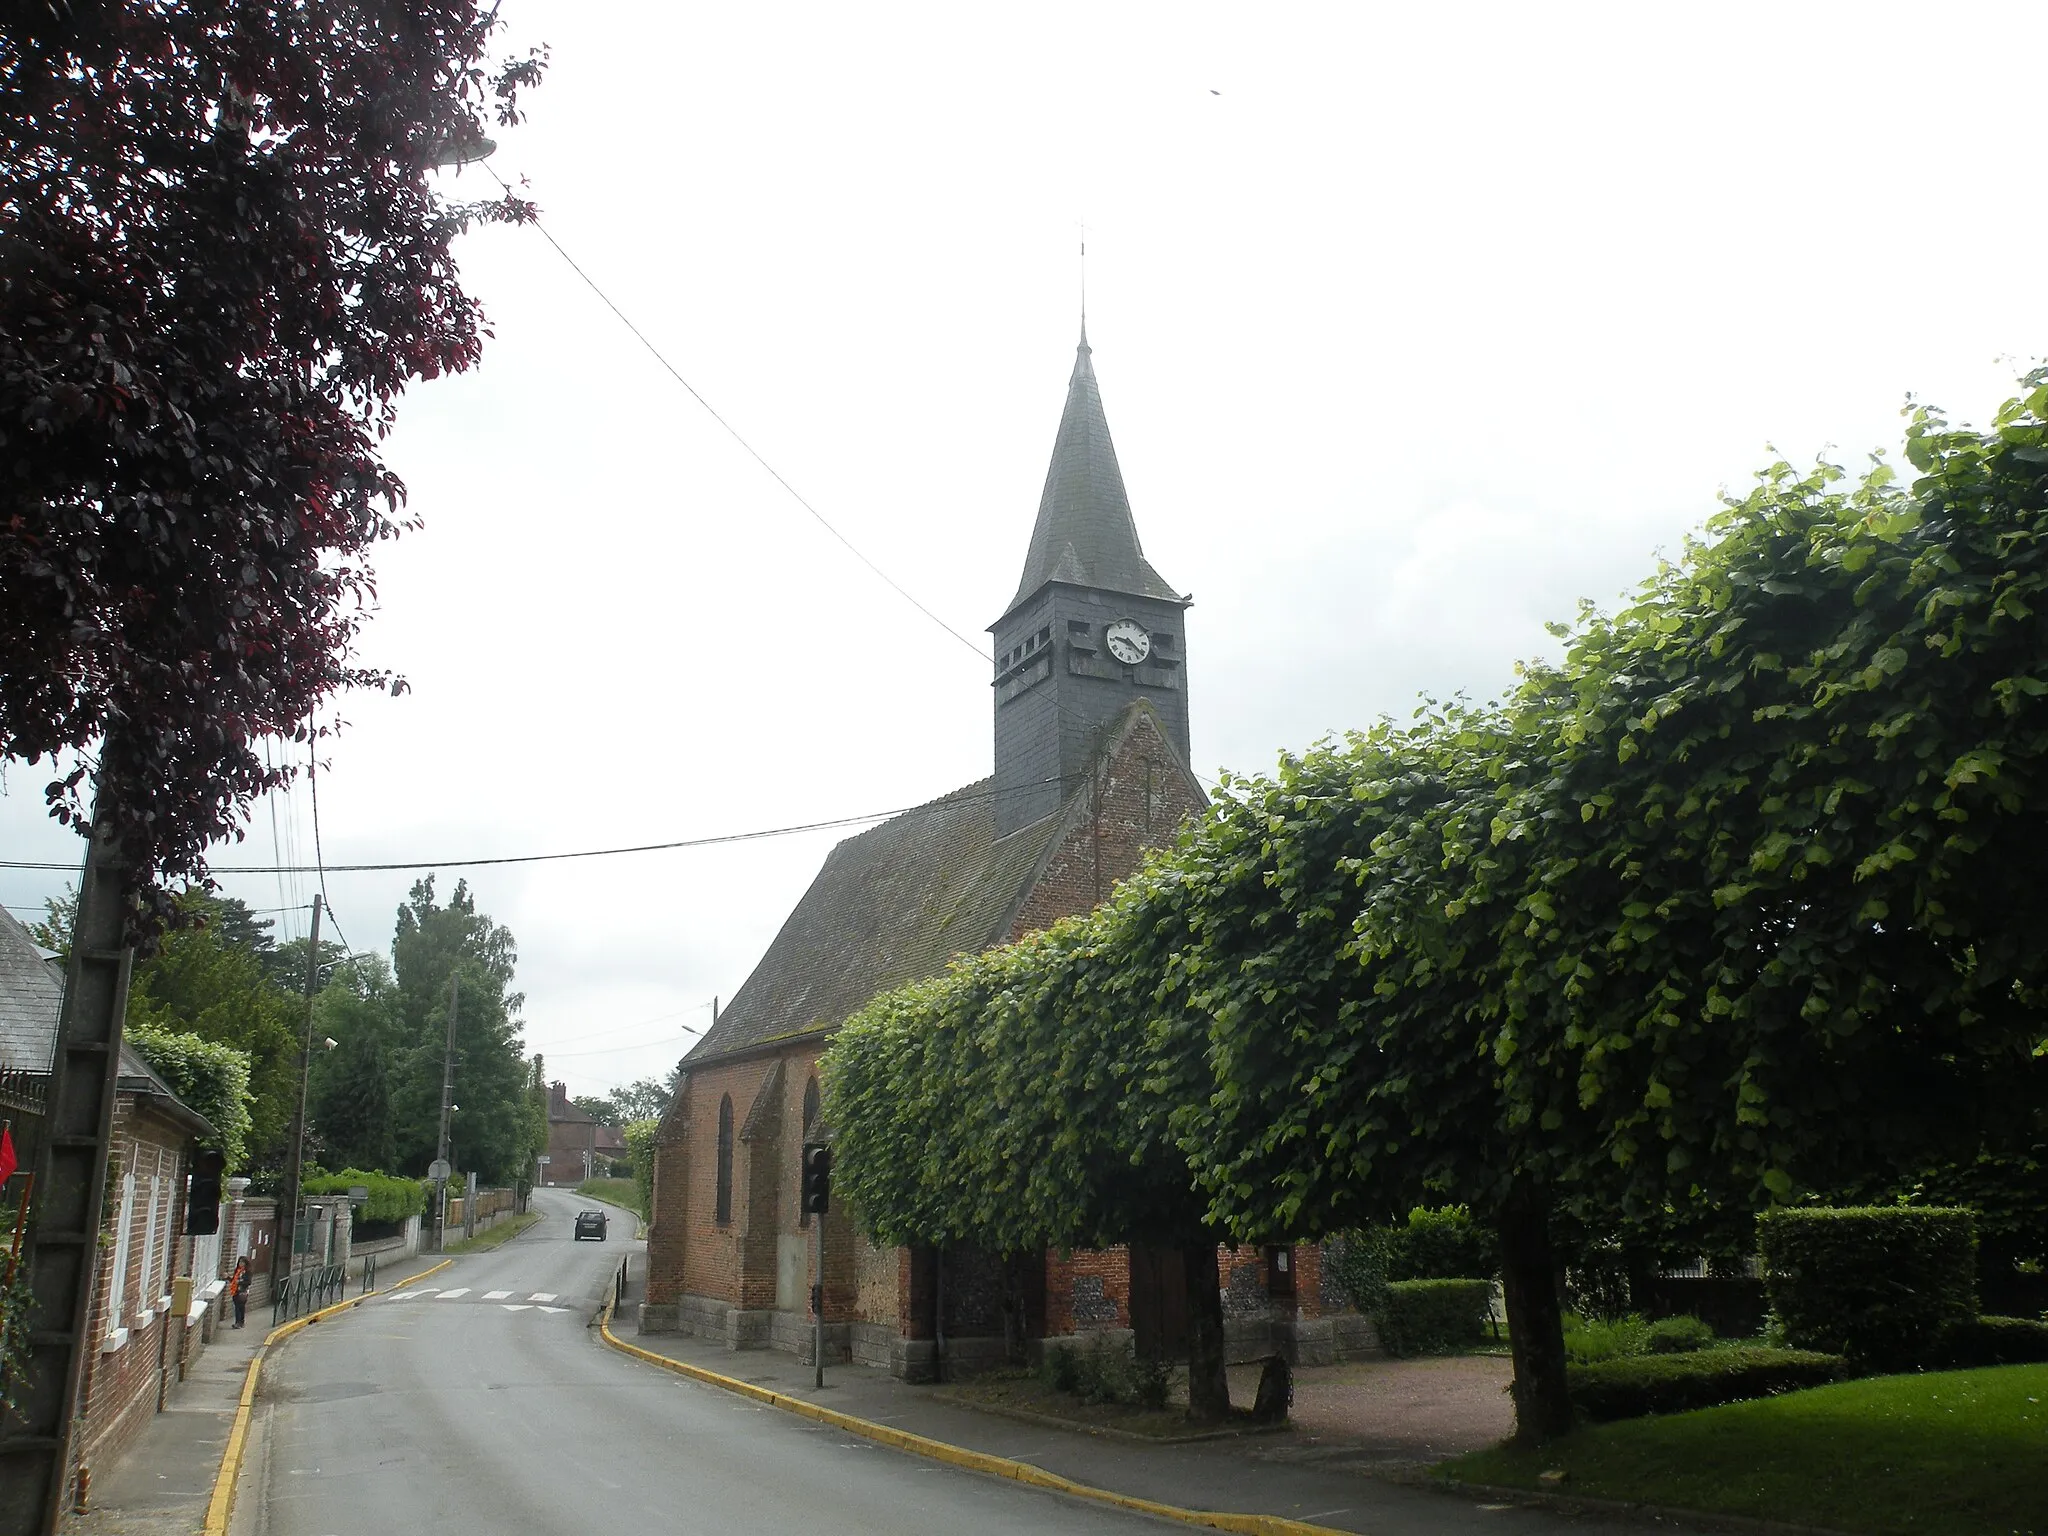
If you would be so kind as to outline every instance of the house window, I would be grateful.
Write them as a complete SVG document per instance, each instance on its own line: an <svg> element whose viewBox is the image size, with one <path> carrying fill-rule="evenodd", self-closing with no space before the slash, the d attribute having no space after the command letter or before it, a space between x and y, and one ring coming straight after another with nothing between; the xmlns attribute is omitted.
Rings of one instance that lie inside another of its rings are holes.
<svg viewBox="0 0 2048 1536"><path fill-rule="evenodd" d="M718 1120L716 1158L716 1192L715 1221L722 1226L731 1222L733 1143L733 1108L730 1094L721 1098Z"/></svg>
<svg viewBox="0 0 2048 1536"><path fill-rule="evenodd" d="M1296 1294L1296 1279L1294 1271L1294 1249L1290 1246L1272 1246L1265 1249L1268 1295L1277 1299L1293 1298Z"/></svg>
<svg viewBox="0 0 2048 1536"><path fill-rule="evenodd" d="M136 1195L136 1177L132 1171L125 1171L122 1177L118 1219L115 1233L107 1321L109 1346L125 1341L127 1333L123 1316L127 1293L127 1274L131 1245L131 1235Z"/></svg>

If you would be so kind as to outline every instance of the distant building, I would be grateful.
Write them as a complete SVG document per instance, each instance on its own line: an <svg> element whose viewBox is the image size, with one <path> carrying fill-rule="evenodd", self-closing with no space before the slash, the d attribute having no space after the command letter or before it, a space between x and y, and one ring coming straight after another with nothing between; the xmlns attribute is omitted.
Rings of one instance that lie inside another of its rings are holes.
<svg viewBox="0 0 2048 1536"><path fill-rule="evenodd" d="M835 1029L877 994L940 973L953 957L1003 944L1098 904L1150 847L1165 844L1206 799L1190 767L1185 595L1169 584L1143 555L1083 330L1021 580L993 632L993 774L840 843L728 1007L683 1061L678 1090L659 1130L643 1328L809 1352L809 1222L797 1202L801 1145L822 1134L816 1064ZM956 1369L1014 1354L1020 1342L1131 1328L1144 1346L1170 1346L1186 1315L1178 1257L1137 1249L1001 1260L971 1249L876 1249L836 1206L825 1221L827 1352L921 1378L933 1372L939 1336ZM1323 1329L1319 1253L1281 1249L1225 1255L1226 1311L1243 1352L1263 1354Z"/></svg>
<svg viewBox="0 0 2048 1536"><path fill-rule="evenodd" d="M570 1101L566 1087L562 1082L550 1083L548 1118L548 1162L539 1168L539 1185L575 1187L587 1178L607 1175L613 1158L622 1159L628 1154L621 1130L601 1123Z"/></svg>

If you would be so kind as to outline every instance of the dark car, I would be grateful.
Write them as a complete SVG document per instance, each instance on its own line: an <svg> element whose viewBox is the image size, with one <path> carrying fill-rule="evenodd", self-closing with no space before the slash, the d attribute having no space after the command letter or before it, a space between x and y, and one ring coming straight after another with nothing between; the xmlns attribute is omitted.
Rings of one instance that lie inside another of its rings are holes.
<svg viewBox="0 0 2048 1536"><path fill-rule="evenodd" d="M587 1237L602 1241L606 1239L607 1217L603 1210L589 1209L578 1212L574 1225L574 1238L579 1241Z"/></svg>

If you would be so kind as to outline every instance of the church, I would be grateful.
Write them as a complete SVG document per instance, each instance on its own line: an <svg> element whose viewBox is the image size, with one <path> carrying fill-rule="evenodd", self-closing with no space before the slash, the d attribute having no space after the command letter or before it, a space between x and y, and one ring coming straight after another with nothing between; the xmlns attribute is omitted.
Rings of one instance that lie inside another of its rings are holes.
<svg viewBox="0 0 2048 1536"><path fill-rule="evenodd" d="M682 1062L678 1088L658 1134L642 1331L684 1333L810 1355L811 1230L798 1198L801 1145L830 1133L820 1123L817 1063L836 1028L878 994L938 974L954 957L1009 942L1095 904L1206 800L1189 764L1188 597L1171 586L1144 555L1107 422L1084 325L1021 577L1007 610L993 623L993 774L838 843L744 985ZM1131 1249L998 1257L977 1251L876 1248L838 1206L823 1218L825 1353L919 1379L971 1371L1054 1339L1125 1329L1147 1353L1177 1350L1186 1310L1177 1255ZM1360 1321L1324 1290L1319 1251L1306 1246L1223 1252L1224 1305L1234 1358L1281 1351L1304 1361L1350 1352Z"/></svg>

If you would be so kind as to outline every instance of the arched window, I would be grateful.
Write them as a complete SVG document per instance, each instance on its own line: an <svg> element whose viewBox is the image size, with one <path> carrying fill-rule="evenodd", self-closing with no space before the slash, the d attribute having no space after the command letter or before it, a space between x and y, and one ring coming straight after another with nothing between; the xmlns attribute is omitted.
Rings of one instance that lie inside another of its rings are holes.
<svg viewBox="0 0 2048 1536"><path fill-rule="evenodd" d="M716 1196L715 1219L720 1226L730 1224L732 1205L733 1137L733 1107L730 1094L721 1098L718 1119L716 1158Z"/></svg>
<svg viewBox="0 0 2048 1536"><path fill-rule="evenodd" d="M811 1141L813 1129L819 1119L820 1107L820 1096L816 1077L807 1080L803 1104L803 1131L802 1142L807 1145ZM810 1213L803 1209L799 1199L799 1229L808 1229L811 1219ZM801 1184L801 1167L799 1173L799 1187Z"/></svg>

